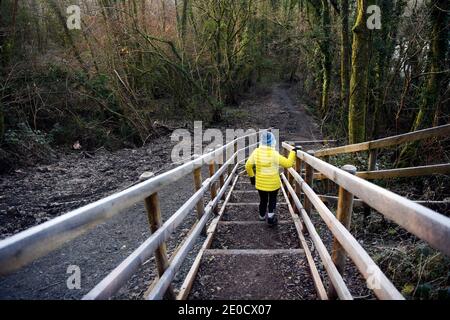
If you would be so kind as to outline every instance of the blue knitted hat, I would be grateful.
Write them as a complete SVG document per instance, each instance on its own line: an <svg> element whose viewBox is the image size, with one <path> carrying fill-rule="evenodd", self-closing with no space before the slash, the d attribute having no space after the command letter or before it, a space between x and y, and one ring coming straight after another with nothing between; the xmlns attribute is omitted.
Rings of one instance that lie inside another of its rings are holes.
<svg viewBox="0 0 450 320"><path fill-rule="evenodd" d="M261 144L264 145L274 147L276 144L276 140L274 134L270 132L263 132L261 136Z"/></svg>

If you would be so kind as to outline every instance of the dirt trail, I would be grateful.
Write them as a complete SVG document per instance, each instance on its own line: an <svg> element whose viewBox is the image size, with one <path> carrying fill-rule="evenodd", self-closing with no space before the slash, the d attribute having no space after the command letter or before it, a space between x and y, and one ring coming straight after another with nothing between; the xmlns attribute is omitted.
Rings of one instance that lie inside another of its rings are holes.
<svg viewBox="0 0 450 320"><path fill-rule="evenodd" d="M287 140L311 140L320 139L321 135L319 128L311 115L307 111L305 105L299 102L293 87L288 84L283 83L275 85L268 91L253 97L246 101L242 104L249 113L249 124L261 128L265 128L272 127L280 130L280 141Z"/></svg>
<svg viewBox="0 0 450 320"><path fill-rule="evenodd" d="M48 220L122 189L136 181L143 171L163 171L170 168L170 156L171 148L162 148L164 144L172 146L169 135L158 138L144 147L132 150L126 149L115 152L101 150L88 157L79 153L62 155L58 161L49 165L24 168L9 174L0 176L0 239ZM104 277L150 235L143 205L139 204L132 207L57 250L14 273L0 279L0 299L79 299ZM315 139L321 136L317 127L302 105L297 103L291 88L287 85L279 84L274 86L266 94L251 95L244 100L239 108L248 111L249 117L235 124L240 127L266 127L271 126L279 129L283 139ZM188 176L161 192L163 219L167 219L172 214L193 194L192 177ZM153 258L147 261L115 298L124 299L142 298L148 286L155 277ZM78 290L69 290L65 284L68 276L66 272L69 265L79 265L82 276L82 288ZM168 243L169 252L174 249L185 235L196 218L193 213L175 232ZM180 285L198 249L198 245L191 253L175 281L175 285ZM203 173L207 176L207 167ZM199 238L198 244L204 240Z"/></svg>

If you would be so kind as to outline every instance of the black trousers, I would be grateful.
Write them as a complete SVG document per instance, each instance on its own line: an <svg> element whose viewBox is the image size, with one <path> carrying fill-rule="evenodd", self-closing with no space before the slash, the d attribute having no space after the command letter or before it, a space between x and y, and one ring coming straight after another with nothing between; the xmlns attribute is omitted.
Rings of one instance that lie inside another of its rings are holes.
<svg viewBox="0 0 450 320"><path fill-rule="evenodd" d="M275 210L277 202L277 197L279 189L276 190L271 192L258 190L259 195L260 197L260 201L259 210L260 216L265 216L266 213L268 208L268 212L272 213L276 212L273 210Z"/></svg>

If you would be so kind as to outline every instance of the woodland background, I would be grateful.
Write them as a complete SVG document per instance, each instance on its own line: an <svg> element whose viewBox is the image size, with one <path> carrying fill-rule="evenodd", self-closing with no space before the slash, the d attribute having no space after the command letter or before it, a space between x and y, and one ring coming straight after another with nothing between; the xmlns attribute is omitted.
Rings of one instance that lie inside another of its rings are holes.
<svg viewBox="0 0 450 320"><path fill-rule="evenodd" d="M59 154L79 149L93 153L101 147L109 151L134 149L137 155L127 161L120 151L114 154L99 154L88 176L93 185L105 184L111 189L125 180L117 176L116 184L107 181L112 177L97 169L113 157L133 179L147 153L138 148L156 140L162 131L192 126L193 120L204 120L204 126L226 126L230 118L239 118L239 106L244 96L258 93L279 83L288 83L319 124L324 138L338 139L339 144L355 143L449 123L449 77L449 0L441 0L81 0L0 0L0 171L5 195L11 196L10 204L4 199L5 217L11 217L12 229L33 210L16 211L22 195L30 203L39 205L47 178L22 180L15 177L25 174L16 168L50 162ZM371 222L363 221L362 215L356 215L352 231L358 239L363 239L374 259L405 296L420 299L450 299L450 263L448 258L379 215L373 214ZM443 163L450 162L449 138L432 139L384 151L378 157L378 168L385 168ZM440 175L410 179L405 178L374 182L413 200L450 200L450 177ZM82 16L81 30L68 30L66 22L68 5L80 5ZM366 26L368 6L374 4L381 8L381 29L369 30ZM366 155L358 154L353 158L343 157L331 160L337 167L351 162L367 168ZM63 169L78 176L74 163L85 163L77 158ZM86 196L77 189L68 198L77 196L84 201ZM54 184L49 183L48 197L54 196ZM101 196L100 192L93 187L85 193ZM34 216L23 227L39 223ZM118 172L115 161L108 172ZM62 185L62 191L74 186Z"/></svg>
<svg viewBox="0 0 450 320"><path fill-rule="evenodd" d="M351 143L447 123L449 119L449 2L444 0L413 1L399 0L220 0L82 0L78 1L54 0L0 0L0 132L2 169L6 170L31 154L44 160L55 146L70 146L77 140L86 150L103 146L113 149L144 144L162 126L188 126L193 119L214 123L226 120L227 106L239 104L241 94L256 86L266 86L279 81L290 81L298 87L298 95L306 102L321 124L325 137L346 139ZM76 3L82 8L82 30L68 30L66 7ZM382 29L369 30L366 26L367 7L376 3L381 9ZM409 146L396 153L397 160L415 161L417 148Z"/></svg>

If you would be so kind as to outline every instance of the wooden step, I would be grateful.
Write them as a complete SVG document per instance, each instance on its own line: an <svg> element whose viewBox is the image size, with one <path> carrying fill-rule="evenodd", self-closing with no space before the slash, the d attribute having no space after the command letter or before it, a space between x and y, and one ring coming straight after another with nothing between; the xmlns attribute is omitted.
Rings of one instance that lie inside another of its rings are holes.
<svg viewBox="0 0 450 320"><path fill-rule="evenodd" d="M233 191L230 201L232 203L252 203L259 202L260 200L257 190L236 190L238 191ZM281 192L279 192L278 197L278 202L280 202L284 201L284 198Z"/></svg>
<svg viewBox="0 0 450 320"><path fill-rule="evenodd" d="M293 222L280 222L275 226L269 226L263 221L230 221L226 222L219 222L211 246L212 249L297 249L301 247L299 239Z"/></svg>
<svg viewBox="0 0 450 320"><path fill-rule="evenodd" d="M229 202L228 201L227 206L236 206L251 205L258 206L259 204L259 202ZM277 206L280 205L287 205L287 202L283 201L281 202L277 202Z"/></svg>
<svg viewBox="0 0 450 320"><path fill-rule="evenodd" d="M303 249L206 249L204 255L210 255L214 256L219 255L263 255L286 254L303 254L305 253Z"/></svg>
<svg viewBox="0 0 450 320"><path fill-rule="evenodd" d="M246 191L253 191L255 190L255 186L248 182L240 182L235 185L235 190Z"/></svg>
<svg viewBox="0 0 450 320"><path fill-rule="evenodd" d="M229 300L267 300L272 299L300 300L313 299L317 298L303 250L261 250L206 250L201 262L198 273L188 299L195 300L214 300L218 299Z"/></svg>
<svg viewBox="0 0 450 320"><path fill-rule="evenodd" d="M236 205L227 205L224 212L222 219L224 221L258 221L259 217L259 203L243 203L238 206ZM288 209L287 204L278 204L276 212L280 221L287 220L292 220Z"/></svg>

